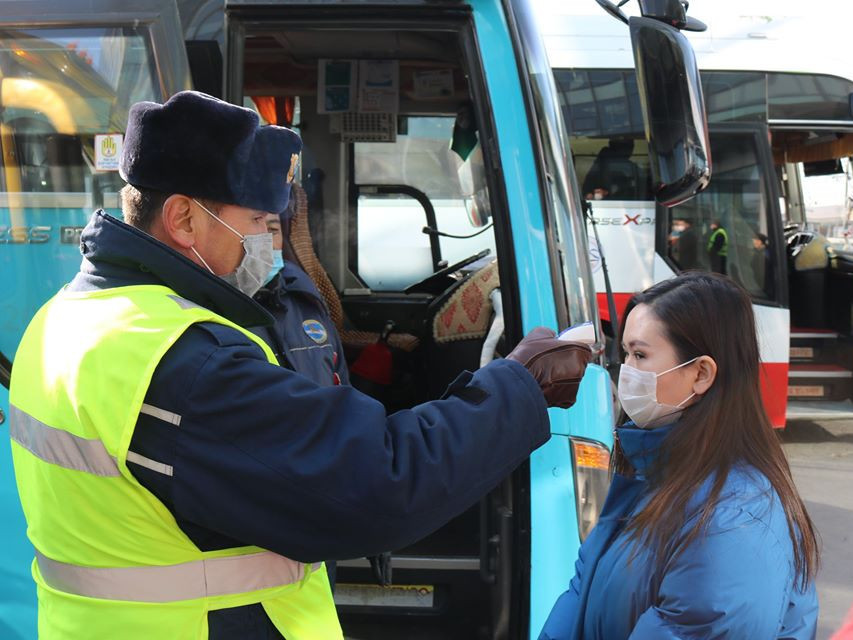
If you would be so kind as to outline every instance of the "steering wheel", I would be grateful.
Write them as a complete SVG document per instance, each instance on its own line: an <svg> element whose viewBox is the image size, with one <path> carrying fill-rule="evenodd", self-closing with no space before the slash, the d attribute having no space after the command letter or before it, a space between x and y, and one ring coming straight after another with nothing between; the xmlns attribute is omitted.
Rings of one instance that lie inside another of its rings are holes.
<svg viewBox="0 0 853 640"><path fill-rule="evenodd" d="M440 293L446 289L455 281L450 280L450 275L462 268L485 257L491 253L491 250L487 248L458 262L452 264L403 289L405 294L420 293L431 293L436 294Z"/></svg>

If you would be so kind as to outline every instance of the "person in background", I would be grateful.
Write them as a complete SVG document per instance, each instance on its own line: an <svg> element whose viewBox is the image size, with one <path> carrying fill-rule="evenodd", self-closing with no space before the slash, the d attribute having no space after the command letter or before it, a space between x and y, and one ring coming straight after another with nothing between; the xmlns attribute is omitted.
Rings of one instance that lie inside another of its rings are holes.
<svg viewBox="0 0 853 640"><path fill-rule="evenodd" d="M745 291L727 277L693 271L662 282L631 298L620 340L625 358L619 375L618 396L628 421L617 429L612 462L613 480L597 525L582 544L569 589L557 599L539 640L647 640L704 638L812 640L816 631L818 608L814 579L819 560L814 526L795 487L785 455L763 407L759 384L759 353L751 301Z"/></svg>
<svg viewBox="0 0 853 640"><path fill-rule="evenodd" d="M265 340L275 353L280 364L290 368L321 386L331 386L350 383L341 340L321 295L312 280L298 265L292 255L292 251L287 251L287 242L283 233L283 228L292 216L292 208L288 207L283 214L267 214L265 219L266 229L272 235L273 253L273 263L254 299L274 317L273 326L252 327L252 331ZM290 259L284 260L285 253L291 253Z"/></svg>
<svg viewBox="0 0 853 640"><path fill-rule="evenodd" d="M756 232L752 240L752 246L751 267L755 280L768 297L773 297L774 288L773 282L772 259L770 253L768 237L764 234Z"/></svg>
<svg viewBox="0 0 853 640"><path fill-rule="evenodd" d="M614 138L608 140L608 144L599 151L583 183L583 191L587 200L633 200L638 198L639 167L631 159L634 148L634 140L630 138Z"/></svg>
<svg viewBox="0 0 853 640"><path fill-rule="evenodd" d="M722 274L727 274L727 261L729 241L727 232L719 220L712 220L710 227L710 233L708 237L706 249L710 259L710 265L711 271Z"/></svg>
<svg viewBox="0 0 853 640"><path fill-rule="evenodd" d="M698 253L699 249L699 238L696 233L690 220L685 218L674 218L672 224L672 230L670 236L670 255L682 270L689 270L699 267Z"/></svg>
<svg viewBox="0 0 853 640"><path fill-rule="evenodd" d="M550 329L533 330L507 356L472 373L462 372L440 399L388 415L381 403L346 385L322 386L280 363L267 343L244 327L274 324L271 315L252 298L275 266L266 216L286 209L302 142L296 133L283 127L261 126L255 112L200 93L184 90L162 104L143 102L131 106L120 162L123 222L98 209L81 234L81 271L35 314L20 342L10 383L10 438L18 488L36 558L33 567L39 602L39 636L44 640L83 638L87 640L186 638L225 640L342 640L342 636L323 560L369 556L413 543L469 508L551 437L547 406L571 407L592 352L584 345L559 341ZM319 326L304 327L314 344L321 344Z"/></svg>

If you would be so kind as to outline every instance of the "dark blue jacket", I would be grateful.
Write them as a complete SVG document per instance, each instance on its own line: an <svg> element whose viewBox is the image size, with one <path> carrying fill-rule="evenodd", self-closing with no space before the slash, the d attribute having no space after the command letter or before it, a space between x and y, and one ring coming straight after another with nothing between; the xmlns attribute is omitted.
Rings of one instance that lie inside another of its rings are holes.
<svg viewBox="0 0 853 640"><path fill-rule="evenodd" d="M768 480L753 468L738 465L729 474L705 533L685 546L678 540L673 543L682 551L659 572L648 549L628 542L622 525L646 505L651 495L644 473L654 463L662 443L673 427L645 430L628 425L617 430L621 448L638 473L634 479L615 474L598 523L582 545L569 590L559 597L540 635L540 640L673 640L726 638L736 640L812 639L816 631L818 608L813 580L803 592L798 588L793 565L793 549L782 504ZM706 480L688 504L686 521L681 536L693 525L708 497L712 482Z"/></svg>
<svg viewBox="0 0 853 640"><path fill-rule="evenodd" d="M268 363L261 349L242 334L221 324L194 324L165 355L154 374L144 402L182 417L179 425L141 414L129 448L142 456L174 467L171 477L131 463L132 474L170 509L182 530L202 551L253 544L303 562L361 557L403 547L429 533L476 502L550 436L545 400L533 377L515 361L495 361L474 374L462 374L441 399L387 416L382 404L348 386L322 387L294 371ZM180 295L247 327L273 323L270 315L254 301L153 238L99 211L95 213L81 236L82 268L69 287L79 291L148 283L165 284ZM279 638L258 605L210 612L210 638Z"/></svg>
<svg viewBox="0 0 853 640"><path fill-rule="evenodd" d="M272 327L252 327L253 331L267 342L273 349L280 363L298 372L322 386L350 383L341 342L325 303L310 277L293 262L287 261L282 270L255 295L254 299L273 315L274 323Z"/></svg>

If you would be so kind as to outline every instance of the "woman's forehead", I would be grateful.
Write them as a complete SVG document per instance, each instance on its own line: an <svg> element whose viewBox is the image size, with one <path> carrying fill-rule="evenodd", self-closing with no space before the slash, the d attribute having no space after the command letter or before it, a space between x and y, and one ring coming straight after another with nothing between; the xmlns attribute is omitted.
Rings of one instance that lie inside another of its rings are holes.
<svg viewBox="0 0 853 640"><path fill-rule="evenodd" d="M625 328L623 336L623 341L625 345L629 345L633 342L640 342L650 345L659 344L662 342L666 342L664 328L658 317L654 314L649 306L644 304L639 304L630 312L626 320Z"/></svg>

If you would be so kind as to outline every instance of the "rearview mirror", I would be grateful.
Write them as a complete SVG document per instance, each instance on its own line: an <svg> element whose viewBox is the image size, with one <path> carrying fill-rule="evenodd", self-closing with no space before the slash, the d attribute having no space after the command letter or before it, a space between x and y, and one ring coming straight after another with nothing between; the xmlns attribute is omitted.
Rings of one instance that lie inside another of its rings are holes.
<svg viewBox="0 0 853 640"><path fill-rule="evenodd" d="M637 76L638 87L645 125L655 197L660 204L670 207L689 199L704 189L709 184L711 173L711 161L707 122L698 69L692 48L680 30L653 18L631 17L629 23Z"/></svg>
<svg viewBox="0 0 853 640"><path fill-rule="evenodd" d="M473 228L481 228L487 225L490 219L487 195L484 190L479 190L471 196L464 198L464 203L469 223Z"/></svg>

